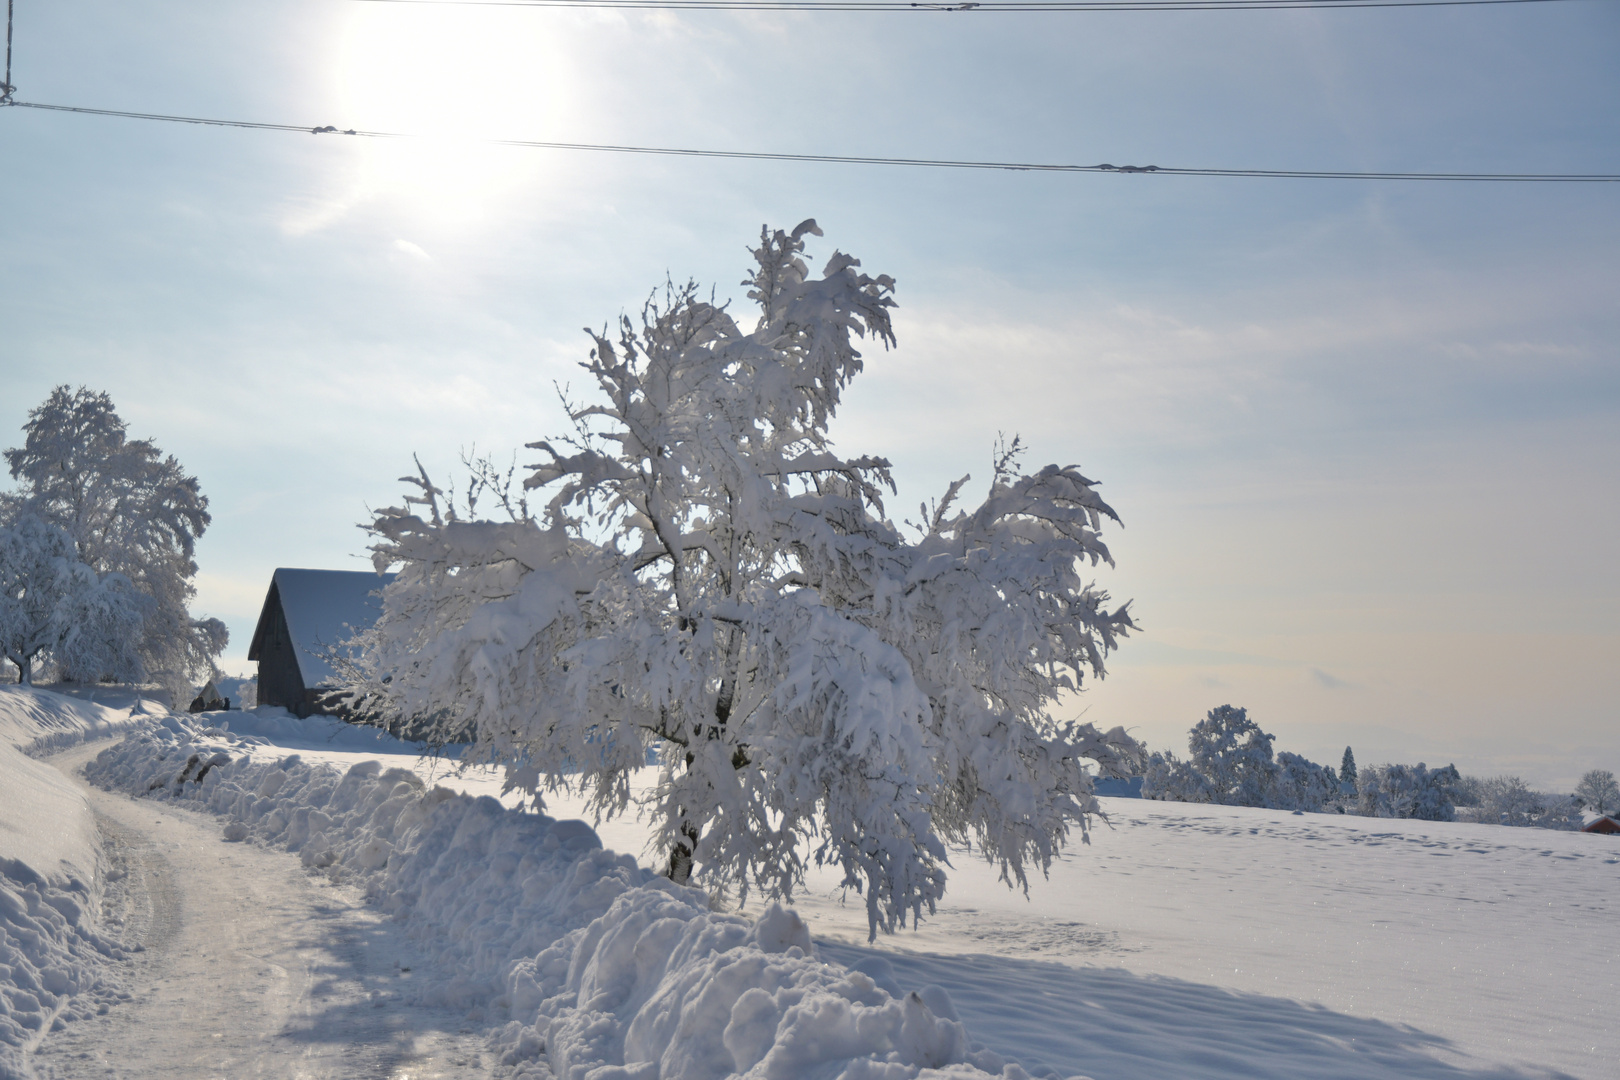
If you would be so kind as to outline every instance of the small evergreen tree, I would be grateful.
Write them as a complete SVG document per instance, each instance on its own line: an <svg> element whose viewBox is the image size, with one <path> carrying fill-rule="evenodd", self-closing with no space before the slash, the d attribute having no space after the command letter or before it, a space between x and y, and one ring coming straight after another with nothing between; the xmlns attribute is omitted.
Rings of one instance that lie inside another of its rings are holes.
<svg viewBox="0 0 1620 1080"><path fill-rule="evenodd" d="M1339 773L1340 782L1347 783L1353 787L1358 782L1357 769L1353 752L1351 747L1347 745L1344 752Z"/></svg>

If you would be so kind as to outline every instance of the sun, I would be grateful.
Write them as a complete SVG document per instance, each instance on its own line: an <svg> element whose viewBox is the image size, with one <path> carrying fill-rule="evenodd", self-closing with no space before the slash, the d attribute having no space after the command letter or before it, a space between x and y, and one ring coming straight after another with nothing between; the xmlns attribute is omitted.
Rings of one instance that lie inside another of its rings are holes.
<svg viewBox="0 0 1620 1080"><path fill-rule="evenodd" d="M485 139L542 138L555 131L567 108L570 80L562 24L548 13L484 7L448 7L433 5L354 5L336 56L338 104L344 127L403 134L408 138L365 140L359 185L365 195L405 202L415 213L450 223L491 216L506 197L540 180L554 164L554 156L520 148L492 146Z"/></svg>

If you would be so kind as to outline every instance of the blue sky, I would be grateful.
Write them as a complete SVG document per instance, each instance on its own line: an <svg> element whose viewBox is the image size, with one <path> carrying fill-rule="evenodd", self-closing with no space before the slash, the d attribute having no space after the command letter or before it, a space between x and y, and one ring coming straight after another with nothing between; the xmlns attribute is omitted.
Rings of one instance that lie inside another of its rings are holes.
<svg viewBox="0 0 1620 1080"><path fill-rule="evenodd" d="M734 295L758 228L816 217L828 234L812 254L844 249L898 280L897 351L873 350L833 429L842 449L890 456L901 484L897 515L965 472L983 479L997 432L1022 433L1034 462L1081 463L1125 518L1104 582L1135 603L1144 631L1071 711L1176 748L1208 707L1241 704L1285 747L1333 763L1348 742L1361 760L1426 760L1568 786L1586 767L1620 768L1616 479L1620 460L1620 185L1422 184L959 172L575 154L483 146L477 136L795 152L1258 168L1620 172L1620 5L1611 0L1418 10L1029 15L590 12L294 0L283 4L18 0L14 73L19 100L419 133L431 138L383 142L0 110L0 442L15 446L27 410L63 381L108 390L129 422L198 474L215 516L200 548L199 608L232 626L227 668L244 668L247 639L274 566L359 567L367 507L395 502L413 454L448 479L464 447L506 455L560 427L553 383L570 381L589 344L581 330L631 310L669 273Z"/></svg>

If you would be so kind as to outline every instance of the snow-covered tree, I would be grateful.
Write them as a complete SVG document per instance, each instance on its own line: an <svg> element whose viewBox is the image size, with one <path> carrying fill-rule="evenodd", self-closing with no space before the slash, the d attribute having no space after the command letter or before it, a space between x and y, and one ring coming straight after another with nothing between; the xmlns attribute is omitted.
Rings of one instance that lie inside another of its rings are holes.
<svg viewBox="0 0 1620 1080"><path fill-rule="evenodd" d="M1446 821L1455 820L1455 793L1460 777L1455 767L1450 765L1430 771L1423 762L1415 766L1392 764L1365 768L1359 771L1358 811L1362 816Z"/></svg>
<svg viewBox="0 0 1620 1080"><path fill-rule="evenodd" d="M61 667L91 667L117 678L138 679L143 671L133 645L151 603L120 574L99 575L79 559L75 543L66 531L25 512L10 525L0 527L0 653L17 667L20 683L31 684L35 659L44 655Z"/></svg>
<svg viewBox="0 0 1620 1080"><path fill-rule="evenodd" d="M1212 788L1214 802L1230 805L1266 806L1276 771L1272 749L1274 736L1264 733L1247 715L1246 709L1224 705L1210 711L1189 733L1190 766L1208 779Z"/></svg>
<svg viewBox="0 0 1620 1080"><path fill-rule="evenodd" d="M4 452L11 474L23 487L0 498L0 522L31 513L65 530L77 544L78 558L102 577L118 573L152 601L141 624L137 648L147 675L180 694L199 676L208 674L227 641L227 630L219 619L194 620L186 610L195 593L195 543L211 520L197 481L149 441L130 440L108 394L62 385L27 416L25 445ZM70 678L95 679L112 673L92 666L81 667L66 658L63 672Z"/></svg>
<svg viewBox="0 0 1620 1080"><path fill-rule="evenodd" d="M1224 705L1212 710L1189 733L1189 759L1184 761L1169 752L1151 754L1144 772L1143 797L1170 801L1203 802L1316 812L1339 808L1339 783L1331 768L1322 767L1297 754L1282 751L1273 758L1272 747L1275 737L1264 732L1248 717L1246 709Z"/></svg>
<svg viewBox="0 0 1620 1080"><path fill-rule="evenodd" d="M1108 776L1132 773L1140 748L1122 731L1050 720L1050 709L1103 665L1133 621L1079 574L1082 565L1111 561L1098 529L1114 513L1075 466L1017 471L1018 442L998 453L983 503L960 510L964 476L906 532L886 518L882 494L893 487L885 459L835 455L826 433L845 386L863 367L856 337L891 344L892 280L860 273L858 261L836 251L818 278L802 260L810 220L789 233L764 231L746 282L760 315L750 330L693 286L668 287L612 333L597 333L587 369L599 398L568 405L575 426L568 436L530 444L542 456L523 486L547 497L542 510L505 495L503 521L478 520L473 497L496 477L487 465L477 473L463 517L420 471L404 506L380 511L371 523L377 568L400 567L350 685L364 707L445 733L474 731L473 758L506 763L510 786L534 793L580 783L599 813L620 813L630 802L629 776L656 746L662 766L652 803L671 878L790 895L810 860L842 869L844 885L864 892L873 932L932 910L944 887L945 841L970 842L1020 886L1097 812L1087 760Z"/></svg>
<svg viewBox="0 0 1620 1080"><path fill-rule="evenodd" d="M1355 785L1358 779L1355 759L1351 747L1347 745L1343 755L1339 772L1340 782Z"/></svg>
<svg viewBox="0 0 1620 1080"><path fill-rule="evenodd" d="M1142 797L1146 799L1195 803L1213 803L1215 793L1209 779L1194 769L1187 761L1180 759L1171 751L1155 751L1148 756L1143 773Z"/></svg>
<svg viewBox="0 0 1620 1080"><path fill-rule="evenodd" d="M1540 792L1533 789L1520 777L1508 775L1478 779L1470 777L1467 785L1472 804L1459 816L1468 821L1514 827L1533 827L1564 830L1579 829L1582 823L1581 802L1577 795L1562 795Z"/></svg>
<svg viewBox="0 0 1620 1080"><path fill-rule="evenodd" d="M1337 809L1340 790L1338 779L1331 767L1324 767L1288 750L1277 753L1271 792L1266 804L1273 808L1314 812Z"/></svg>
<svg viewBox="0 0 1620 1080"><path fill-rule="evenodd" d="M1620 786L1613 771L1594 769L1587 772L1577 784L1574 794L1584 808L1599 814L1608 814L1620 809Z"/></svg>

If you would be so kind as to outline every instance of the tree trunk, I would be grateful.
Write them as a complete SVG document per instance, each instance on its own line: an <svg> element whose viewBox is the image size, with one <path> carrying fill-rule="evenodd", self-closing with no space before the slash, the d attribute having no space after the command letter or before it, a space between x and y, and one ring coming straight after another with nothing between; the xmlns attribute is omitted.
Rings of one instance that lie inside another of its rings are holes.
<svg viewBox="0 0 1620 1080"><path fill-rule="evenodd" d="M693 865L693 856L698 838L697 832L688 825L683 825L681 831L683 839L675 844L670 852L669 863L666 876L675 883L685 885L690 882Z"/></svg>

